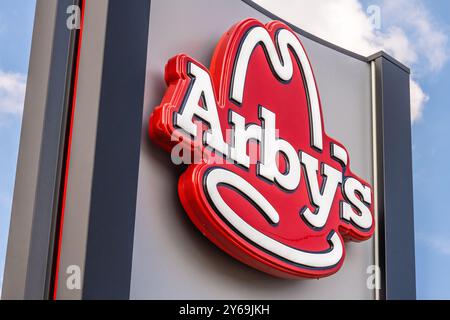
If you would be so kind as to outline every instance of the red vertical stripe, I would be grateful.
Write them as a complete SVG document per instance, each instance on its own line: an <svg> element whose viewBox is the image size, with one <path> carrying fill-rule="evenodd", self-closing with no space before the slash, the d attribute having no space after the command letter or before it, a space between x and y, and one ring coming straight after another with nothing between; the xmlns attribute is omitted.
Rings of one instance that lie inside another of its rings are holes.
<svg viewBox="0 0 450 320"><path fill-rule="evenodd" d="M61 208L59 214L59 225L58 225L55 239L56 253L56 258L53 279L54 279L53 290L50 295L53 300L57 300L57 294L59 275L62 240L64 221L64 217L66 202L67 188L69 176L70 160L73 127L75 110L76 104L77 90L79 67L83 33L85 4L85 0L81 0L81 7L80 27L77 42L77 49L75 65L74 76L72 91L72 99L69 106L70 119L69 120L69 130L67 142L65 169L63 184L63 191Z"/></svg>

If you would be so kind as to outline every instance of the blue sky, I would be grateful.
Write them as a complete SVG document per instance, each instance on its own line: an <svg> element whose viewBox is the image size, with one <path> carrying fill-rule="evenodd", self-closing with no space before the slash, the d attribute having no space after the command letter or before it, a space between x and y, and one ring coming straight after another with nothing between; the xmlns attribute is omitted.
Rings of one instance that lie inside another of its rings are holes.
<svg viewBox="0 0 450 320"><path fill-rule="evenodd" d="M425 76L421 80L424 89L430 98L425 108L422 120L413 125L413 149L415 212L417 284L420 297L428 298L429 297L450 299L450 210L446 205L446 200L450 199L450 171L448 166L450 157L450 100L448 96L450 85L450 64L448 64L438 73ZM450 24L448 14L450 10L450 2L444 0L433 2L433 10L437 19L447 20L447 24Z"/></svg>
<svg viewBox="0 0 450 320"><path fill-rule="evenodd" d="M0 5L0 280L3 279L4 260L6 249L11 207L19 140L20 135L21 113L30 50L35 4L35 0L1 0Z"/></svg>
<svg viewBox="0 0 450 320"><path fill-rule="evenodd" d="M450 299L450 210L446 205L445 199L450 199L450 171L448 167L450 156L450 100L448 96L450 85L450 64L447 59L450 54L448 44L441 46L437 45L424 48L430 51L442 50L447 58L442 60L442 66L437 66L427 59L441 59L425 53L419 53L419 58L416 62L410 63L413 76L417 81L428 98L423 107L421 117L412 125L413 143L413 163L416 257L417 297L424 299ZM418 1L419 10L426 13L436 32L443 34L447 39L450 35L450 1L444 0ZM404 29L412 41L420 41L417 37L416 30L412 30L408 24ZM389 20L384 22L384 28L389 28L391 23L396 23L396 21Z"/></svg>
<svg viewBox="0 0 450 320"><path fill-rule="evenodd" d="M447 95L450 87L450 53L448 41L450 34L450 0L329 0L317 1L295 0L257 0L263 5L304 29L348 49L367 55L379 49L384 49L412 68L414 121L413 126L413 162L416 250L417 296L422 299L439 298L450 299L450 210L445 205L445 200L450 198L450 171L447 166L450 155L450 100ZM35 4L35 0L1 0L0 5L0 204L0 279L2 279L11 207L20 132L21 113L30 48ZM369 24L366 10L369 5L379 5L381 24L375 28Z"/></svg>

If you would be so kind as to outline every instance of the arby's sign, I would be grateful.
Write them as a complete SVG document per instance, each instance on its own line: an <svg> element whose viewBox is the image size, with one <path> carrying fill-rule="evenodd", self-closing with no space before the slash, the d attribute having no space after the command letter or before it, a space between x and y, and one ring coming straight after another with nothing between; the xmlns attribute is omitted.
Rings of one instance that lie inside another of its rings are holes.
<svg viewBox="0 0 450 320"><path fill-rule="evenodd" d="M370 238L374 230L372 187L350 170L350 156L343 145L326 134L318 88L309 59L297 35L286 25L278 21L273 21L265 25L253 18L238 23L223 35L215 49L209 69L189 56L180 54L169 60L165 70L166 92L159 106L154 109L149 122L149 133L152 141L169 152L195 161L184 161L188 166L179 179L178 186L179 198L190 219L203 234L220 248L238 260L262 271L285 278L320 278L337 272L345 260L345 241L362 241Z"/></svg>

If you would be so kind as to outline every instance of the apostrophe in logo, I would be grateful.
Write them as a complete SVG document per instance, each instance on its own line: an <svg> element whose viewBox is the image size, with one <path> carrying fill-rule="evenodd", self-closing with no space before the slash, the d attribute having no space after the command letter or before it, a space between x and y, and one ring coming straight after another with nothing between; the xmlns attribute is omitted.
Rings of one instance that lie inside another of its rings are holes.
<svg viewBox="0 0 450 320"><path fill-rule="evenodd" d="M151 115L149 127L151 140L170 152L176 147L183 146L185 154L202 155L201 160L192 162L179 179L179 198L190 218L201 232L219 247L237 259L262 271L278 276L290 278L306 277L317 278L333 274L342 266L345 255L344 240L361 241L370 238L374 229L372 192L370 185L351 173L349 156L343 145L327 136L324 130L320 99L312 69L304 48L295 33L283 23L274 21L264 25L255 19L247 19L235 25L222 37L215 50L209 70L197 61L183 54L175 56L166 64L165 77L168 88L162 102Z"/></svg>

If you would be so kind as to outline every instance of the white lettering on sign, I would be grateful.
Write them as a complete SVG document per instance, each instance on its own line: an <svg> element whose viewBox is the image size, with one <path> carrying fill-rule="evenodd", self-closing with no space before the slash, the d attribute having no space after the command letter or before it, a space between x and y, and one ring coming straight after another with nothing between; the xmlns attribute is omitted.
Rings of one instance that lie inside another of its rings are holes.
<svg viewBox="0 0 450 320"><path fill-rule="evenodd" d="M357 179L349 178L342 184L342 173L325 163L321 163L315 158L307 153L300 150L295 150L291 144L282 138L277 138L275 129L276 115L265 107L260 106L259 111L261 125L253 124L246 126L245 118L232 110L230 119L235 128L233 137L234 145L230 147L225 141L219 119L211 81L208 73L194 64L189 63L190 74L195 80L184 106L180 111L176 113L175 124L184 131L194 137L199 134L198 125L193 121L197 119L205 123L210 129L205 133L203 141L205 145L217 151L245 167L249 167L250 159L247 153L247 143L252 139L260 142L261 154L261 160L258 164L258 174L268 180L287 190L294 190L298 187L301 177L301 164L305 167L307 185L311 196L312 204L316 209L313 213L307 206L301 212L302 217L314 228L323 228L326 223L337 188L341 185L342 191L348 202L341 202L341 215L343 219L363 229L370 229L372 222L372 216L366 204L371 204L371 189L367 186L363 186ZM277 153L283 153L288 168L287 172L281 172L277 165ZM345 150L335 145L336 156L343 162L347 163ZM318 175L323 177L323 183L319 185ZM358 199L358 194L362 195L362 200ZM202 106L198 102L202 100Z"/></svg>

